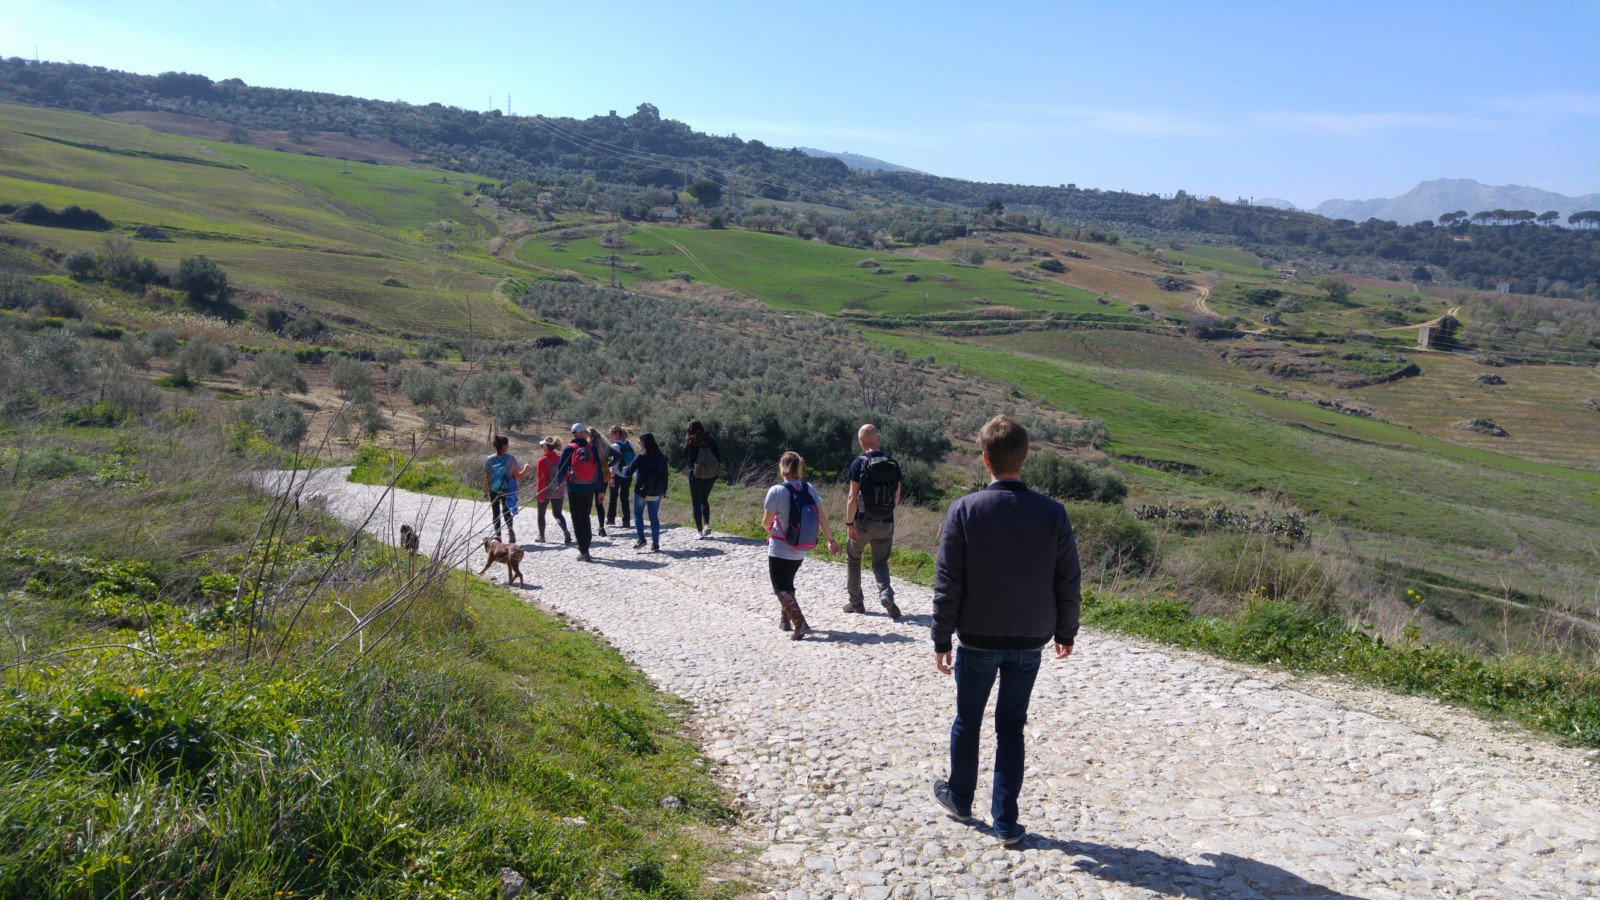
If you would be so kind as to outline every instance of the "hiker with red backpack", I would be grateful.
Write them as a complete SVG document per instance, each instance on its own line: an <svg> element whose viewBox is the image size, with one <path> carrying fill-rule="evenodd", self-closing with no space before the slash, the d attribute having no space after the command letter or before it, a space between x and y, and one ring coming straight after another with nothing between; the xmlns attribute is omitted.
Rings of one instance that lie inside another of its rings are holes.
<svg viewBox="0 0 1600 900"><path fill-rule="evenodd" d="M787 451L779 458L779 473L783 481L769 489L764 502L763 527L768 534L769 578L781 606L780 628L791 633L791 639L799 640L811 631L795 596L795 577L809 550L816 545L819 533L825 537L831 553L838 554L839 546L832 536L817 489L803 479L805 461L797 452Z"/></svg>
<svg viewBox="0 0 1600 900"><path fill-rule="evenodd" d="M580 561L590 561L591 525L589 518L596 496L603 494L607 474L602 464L597 448L590 443L588 427L581 423L571 425L572 440L562 452L558 461L556 479L567 487L574 530L577 539Z"/></svg>

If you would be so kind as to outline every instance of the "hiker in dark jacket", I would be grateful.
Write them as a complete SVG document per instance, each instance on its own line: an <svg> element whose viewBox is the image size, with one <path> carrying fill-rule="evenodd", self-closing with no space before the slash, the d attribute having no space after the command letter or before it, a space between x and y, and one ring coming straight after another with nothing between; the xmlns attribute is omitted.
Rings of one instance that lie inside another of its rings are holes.
<svg viewBox="0 0 1600 900"><path fill-rule="evenodd" d="M668 485L669 463L652 432L644 432L639 437L642 452L631 463L620 470L621 475L635 482L633 497L633 515L637 538L635 549L640 550L645 546L644 531L644 514L648 510L651 527L651 552L659 552L659 509Z"/></svg>
<svg viewBox="0 0 1600 900"><path fill-rule="evenodd" d="M701 537L709 537L711 533L711 520L709 497L721 469L720 446L699 420L691 420L687 423L685 442L685 454L689 469L690 496L695 528Z"/></svg>
<svg viewBox="0 0 1600 900"><path fill-rule="evenodd" d="M557 480L566 484L575 535L577 539L580 560L590 561L591 527L589 516L597 494L602 494L608 476L596 449L589 442L587 427L580 422L571 426L572 440L562 452L557 465Z"/></svg>
<svg viewBox="0 0 1600 900"><path fill-rule="evenodd" d="M996 745L991 811L995 835L1007 846L1018 844L1027 832L1018 822L1018 801L1024 773L1024 726L1043 647L1053 644L1057 660L1070 656L1079 625L1080 567L1070 522L1061 503L1028 489L1019 478L1028 450L1028 435L1021 425L1002 415L985 424L978 437L984 463L992 479L987 488L959 498L948 510L937 553L932 634L937 670L955 676L957 712L951 730L949 779L934 781L934 797L954 819L969 822L978 773L979 741L985 705L998 676L999 686L995 717ZM952 634L961 640L952 662Z"/></svg>

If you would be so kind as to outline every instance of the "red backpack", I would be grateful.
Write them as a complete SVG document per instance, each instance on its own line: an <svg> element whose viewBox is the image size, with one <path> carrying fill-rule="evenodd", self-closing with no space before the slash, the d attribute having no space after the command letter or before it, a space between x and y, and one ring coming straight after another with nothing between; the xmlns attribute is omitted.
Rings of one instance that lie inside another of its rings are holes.
<svg viewBox="0 0 1600 900"><path fill-rule="evenodd" d="M581 444L575 441L569 445L572 450L568 482L587 485L592 485L599 480L599 467L597 458L593 447L586 442Z"/></svg>

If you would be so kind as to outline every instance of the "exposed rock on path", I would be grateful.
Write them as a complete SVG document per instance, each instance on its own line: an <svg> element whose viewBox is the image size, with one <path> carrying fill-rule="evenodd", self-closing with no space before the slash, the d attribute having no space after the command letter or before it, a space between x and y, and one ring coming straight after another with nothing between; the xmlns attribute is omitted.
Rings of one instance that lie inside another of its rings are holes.
<svg viewBox="0 0 1600 900"><path fill-rule="evenodd" d="M597 540L588 565L560 543L537 544L532 512L518 518L531 600L599 631L662 687L691 702L716 775L736 797L753 832L767 886L777 898L1004 897L1600 897L1600 811L1584 797L1468 744L1444 743L1409 726L1271 683L1249 672L1089 631L1067 662L1045 660L1028 725L1029 767L1020 816L1030 833L1018 850L1002 849L988 832L946 819L930 799L930 781L943 774L954 687L932 667L928 589L901 585L902 622L843 613L843 567L813 559L799 571L798 594L817 635L796 643L779 631L761 546L735 538L698 539L688 527L663 530L661 554L635 553L631 531ZM347 483L336 469L311 484L335 516L366 527L393 542L399 522L421 523L424 549L468 548L488 525L487 506L398 492L380 504L383 489ZM459 553L474 570L483 563L481 547ZM985 773L975 811L984 816L989 784ZM993 728L985 728L986 770Z"/></svg>

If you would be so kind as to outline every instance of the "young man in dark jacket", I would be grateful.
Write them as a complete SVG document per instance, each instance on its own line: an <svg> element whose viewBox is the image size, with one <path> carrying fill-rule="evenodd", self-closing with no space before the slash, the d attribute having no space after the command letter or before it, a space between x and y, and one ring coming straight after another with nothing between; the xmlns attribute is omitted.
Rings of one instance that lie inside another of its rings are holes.
<svg viewBox="0 0 1600 900"><path fill-rule="evenodd" d="M991 809L995 834L1007 847L1019 843L1027 832L1018 822L1018 802L1024 771L1024 726L1043 647L1053 643L1057 660L1070 656L1079 625L1080 567L1070 523L1061 503L1028 489L1019 478L1028 450L1028 435L1021 425L1002 415L986 423L978 436L984 463L992 479L988 487L957 500L948 510L937 553L932 635L938 671L956 676L957 709L951 732L949 779L934 782L934 798L955 819L969 822L978 773L979 741L984 710L995 680L999 680L995 719L997 743ZM952 667L952 633L961 639Z"/></svg>

